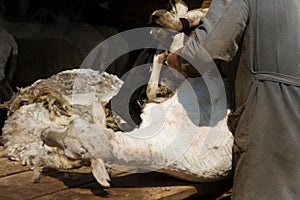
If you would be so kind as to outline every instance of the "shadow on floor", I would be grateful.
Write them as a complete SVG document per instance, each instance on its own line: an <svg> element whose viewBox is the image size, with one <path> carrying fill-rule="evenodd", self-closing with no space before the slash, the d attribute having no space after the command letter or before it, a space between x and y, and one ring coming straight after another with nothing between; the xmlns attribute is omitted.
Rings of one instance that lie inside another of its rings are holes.
<svg viewBox="0 0 300 200"><path fill-rule="evenodd" d="M198 194L188 199L190 200L200 198L204 200L212 200L224 193L230 190L231 186L231 180L228 180L211 183L193 183L179 180L175 178L160 173L154 172L148 172L146 173L140 173L124 175L125 176L113 177L111 179L111 187L116 188L133 188L154 187L177 186L193 186L198 190ZM102 187L98 184L91 173L62 171L59 171L51 169L44 169L42 173L43 176L49 176L57 179L61 181L69 188L80 188L89 189L95 195L103 197L108 197L109 193ZM221 200L227 200L226 198Z"/></svg>

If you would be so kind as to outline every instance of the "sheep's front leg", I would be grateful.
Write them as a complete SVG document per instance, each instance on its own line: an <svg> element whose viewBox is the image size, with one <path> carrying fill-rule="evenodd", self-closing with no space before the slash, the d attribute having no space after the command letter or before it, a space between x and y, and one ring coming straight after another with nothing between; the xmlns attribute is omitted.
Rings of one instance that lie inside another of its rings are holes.
<svg viewBox="0 0 300 200"><path fill-rule="evenodd" d="M158 91L159 87L158 85L159 81L160 73L163 63L167 55L167 51L163 51L162 53L156 54L154 55L152 71L148 84L146 93L148 98L150 101L156 99L156 95Z"/></svg>
<svg viewBox="0 0 300 200"><path fill-rule="evenodd" d="M200 20L205 17L208 11L208 8L204 9L200 8L201 9L196 9L188 11L183 17L183 18L187 19L189 23L189 27L192 28L190 27L195 27L199 25L200 24Z"/></svg>

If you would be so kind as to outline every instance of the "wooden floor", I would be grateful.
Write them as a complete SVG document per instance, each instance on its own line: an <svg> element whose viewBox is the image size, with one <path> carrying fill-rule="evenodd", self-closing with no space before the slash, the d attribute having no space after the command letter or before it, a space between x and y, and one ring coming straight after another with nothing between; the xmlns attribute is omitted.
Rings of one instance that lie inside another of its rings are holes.
<svg viewBox="0 0 300 200"><path fill-rule="evenodd" d="M216 183L204 184L193 184L181 181L159 173L151 172L147 173L131 174L123 172L114 172L111 183L111 188L103 188L97 183L90 172L90 167L84 167L68 171L43 170L41 178L38 183L33 183L33 172L26 167L21 166L19 162L10 161L4 156L3 147L0 145L0 200L7 200L31 199L42 200L58 199L91 200L126 200L139 199L137 200L156 199L172 200L183 199L191 199L204 200L223 199L221 200L229 199L230 191L230 181L225 181Z"/></svg>

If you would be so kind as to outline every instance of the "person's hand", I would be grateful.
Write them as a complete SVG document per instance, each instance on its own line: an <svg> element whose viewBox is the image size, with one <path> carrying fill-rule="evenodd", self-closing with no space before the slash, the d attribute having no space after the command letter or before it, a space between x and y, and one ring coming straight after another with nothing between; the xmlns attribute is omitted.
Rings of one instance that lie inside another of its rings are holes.
<svg viewBox="0 0 300 200"><path fill-rule="evenodd" d="M197 69L193 67L190 63L186 62L183 62L183 60L180 55L182 48L173 53L169 54L167 58L167 65L168 65L173 69L172 71L174 75L177 79L181 79L189 77L193 78L201 76Z"/></svg>
<svg viewBox="0 0 300 200"><path fill-rule="evenodd" d="M166 61L167 65L173 69L172 71L176 78L180 78L187 77L187 75L182 67L182 59L179 54L180 54L181 49L180 49L175 52L170 54L169 54Z"/></svg>

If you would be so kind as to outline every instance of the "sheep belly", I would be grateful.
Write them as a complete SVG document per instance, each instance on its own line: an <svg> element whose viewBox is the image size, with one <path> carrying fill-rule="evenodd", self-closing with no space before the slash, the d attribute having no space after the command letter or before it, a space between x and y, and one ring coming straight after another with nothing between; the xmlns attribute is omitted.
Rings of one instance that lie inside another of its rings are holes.
<svg viewBox="0 0 300 200"><path fill-rule="evenodd" d="M220 180L225 178L230 175L231 168L233 137L227 127L225 118L213 127L198 127L192 123L183 107L178 101L177 95L174 95L172 98L160 104L151 103L147 105L142 116L143 121L140 127L128 133L116 132L111 140L113 150L114 162L118 161L121 164L146 169L159 171L188 181L205 182Z"/></svg>

